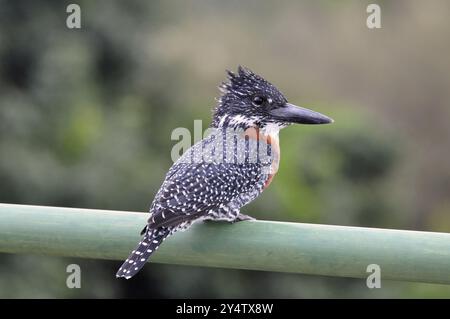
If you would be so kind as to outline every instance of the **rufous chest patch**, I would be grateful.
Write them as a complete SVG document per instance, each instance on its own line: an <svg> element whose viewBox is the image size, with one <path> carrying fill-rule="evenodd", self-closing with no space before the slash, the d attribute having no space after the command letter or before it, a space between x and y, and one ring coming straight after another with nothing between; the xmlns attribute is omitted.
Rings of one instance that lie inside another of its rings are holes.
<svg viewBox="0 0 450 319"><path fill-rule="evenodd" d="M267 188L269 186L278 170L279 166L280 158L280 151L279 138L278 134L263 134L259 128L250 127L244 131L244 135L250 138L258 141L270 146L270 153L271 151L270 158L271 160L269 173L263 189Z"/></svg>

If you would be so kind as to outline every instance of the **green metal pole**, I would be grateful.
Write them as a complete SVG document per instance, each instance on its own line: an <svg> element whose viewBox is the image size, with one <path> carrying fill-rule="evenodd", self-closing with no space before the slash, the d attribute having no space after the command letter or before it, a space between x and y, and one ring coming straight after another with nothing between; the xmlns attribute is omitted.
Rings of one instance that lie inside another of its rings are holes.
<svg viewBox="0 0 450 319"><path fill-rule="evenodd" d="M150 260L161 263L286 272L347 277L364 278L370 275L366 271L369 264L380 265L382 279L387 279L450 284L450 234L441 233L292 223L261 221L250 221L233 224L221 223L198 223L186 232L178 233L165 242ZM141 213L68 208L0 204L0 252L65 256L105 259L124 260L140 239L139 234L149 215Z"/></svg>

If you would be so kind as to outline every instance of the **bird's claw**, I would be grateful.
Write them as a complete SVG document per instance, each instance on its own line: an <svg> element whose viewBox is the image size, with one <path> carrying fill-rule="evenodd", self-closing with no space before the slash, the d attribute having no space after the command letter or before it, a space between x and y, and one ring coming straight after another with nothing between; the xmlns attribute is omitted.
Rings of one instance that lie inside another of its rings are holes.
<svg viewBox="0 0 450 319"><path fill-rule="evenodd" d="M243 221L256 220L256 219L248 215L244 214L241 214L241 212L233 222L234 223Z"/></svg>

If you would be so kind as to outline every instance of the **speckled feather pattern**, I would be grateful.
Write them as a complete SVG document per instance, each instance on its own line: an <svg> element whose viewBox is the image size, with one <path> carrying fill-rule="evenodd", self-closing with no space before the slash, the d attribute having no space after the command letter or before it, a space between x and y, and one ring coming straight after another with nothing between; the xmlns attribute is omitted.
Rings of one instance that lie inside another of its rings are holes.
<svg viewBox="0 0 450 319"><path fill-rule="evenodd" d="M256 124L263 132L265 127L276 135L284 123L276 124L250 112L236 111L244 106L235 103L245 103L245 97L252 92L266 91L273 99L285 100L282 94L268 82L246 69L240 68L239 75L230 74L230 82L221 86L223 94L215 111L212 126L218 129L184 153L173 165L168 172L150 207L150 216L141 241L118 271L116 277L130 278L140 270L151 255L165 239L176 232L185 230L195 222L203 220L221 220L233 222L239 218L241 208L256 198L264 189L271 173L272 155L271 145L259 140L250 140L242 134L234 134L235 130L246 129ZM233 143L223 148L223 131L231 128L233 134L224 134L231 136ZM259 158L261 150L269 155L269 160ZM226 103L231 105L227 114ZM244 148L238 147L245 144Z"/></svg>

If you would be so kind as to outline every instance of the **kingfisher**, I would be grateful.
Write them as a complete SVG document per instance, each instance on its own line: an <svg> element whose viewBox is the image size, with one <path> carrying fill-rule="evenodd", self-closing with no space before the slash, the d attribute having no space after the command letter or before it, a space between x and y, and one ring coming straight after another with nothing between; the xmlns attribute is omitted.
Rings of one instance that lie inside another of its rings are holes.
<svg viewBox="0 0 450 319"><path fill-rule="evenodd" d="M255 199L268 187L277 171L280 159L279 130L293 124L322 124L333 123L332 119L320 113L289 103L283 94L272 84L246 67L239 66L236 72L227 71L228 79L219 86L221 94L214 109L209 134L186 151L170 168L150 207L148 221L141 233L141 240L119 269L116 276L128 279L137 274L164 240L178 231L184 231L196 221L226 221L231 223L255 219L240 212L241 208Z"/></svg>

